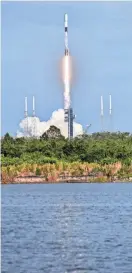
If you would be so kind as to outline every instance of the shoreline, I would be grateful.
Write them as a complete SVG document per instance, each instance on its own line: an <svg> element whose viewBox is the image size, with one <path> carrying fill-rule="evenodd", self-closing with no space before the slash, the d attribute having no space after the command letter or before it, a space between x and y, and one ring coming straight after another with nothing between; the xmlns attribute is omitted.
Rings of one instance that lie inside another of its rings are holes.
<svg viewBox="0 0 132 273"><path fill-rule="evenodd" d="M129 178L129 179L113 177L113 179L108 179L105 177L101 177L101 180L100 177L90 177L82 176L76 177L78 176L71 177L73 176L68 177L58 178L54 180L46 180L45 177L41 176L27 176L25 177L21 176L17 176L19 177L15 177L13 181L1 181L1 184L6 184L4 185L11 184L53 184L70 183L74 184L87 183L124 183L131 183L132 181L132 177Z"/></svg>
<svg viewBox="0 0 132 273"><path fill-rule="evenodd" d="M109 183L128 182L132 182L132 166L128 166L124 165L120 162L115 163L107 165L107 164L103 165L96 163L81 163L77 162L71 163L65 163L61 162L56 164L45 164L41 165L35 164L27 164L3 166L1 174L1 184L26 184L39 183L43 184L54 183L54 184L61 183Z"/></svg>

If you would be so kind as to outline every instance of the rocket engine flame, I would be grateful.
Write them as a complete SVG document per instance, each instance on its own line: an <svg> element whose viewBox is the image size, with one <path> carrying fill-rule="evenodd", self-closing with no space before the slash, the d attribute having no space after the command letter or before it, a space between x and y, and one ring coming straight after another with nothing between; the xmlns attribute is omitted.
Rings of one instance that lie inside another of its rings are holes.
<svg viewBox="0 0 132 273"><path fill-rule="evenodd" d="M72 59L70 55L65 55L62 59L62 80L64 84L64 109L68 109L70 106L70 90L72 78Z"/></svg>
<svg viewBox="0 0 132 273"><path fill-rule="evenodd" d="M71 82L72 78L72 59L70 55L67 55L63 57L62 60L62 79L64 84L68 82L72 83Z"/></svg>

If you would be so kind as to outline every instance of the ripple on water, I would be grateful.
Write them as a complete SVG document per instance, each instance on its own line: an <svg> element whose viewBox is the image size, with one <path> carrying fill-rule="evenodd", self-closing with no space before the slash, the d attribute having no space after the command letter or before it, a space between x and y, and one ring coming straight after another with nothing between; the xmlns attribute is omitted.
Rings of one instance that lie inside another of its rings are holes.
<svg viewBox="0 0 132 273"><path fill-rule="evenodd" d="M132 273L132 234L131 230L132 224L132 184L122 184L81 184L39 185L10 185L2 186L2 273L76 273L112 273Z"/></svg>

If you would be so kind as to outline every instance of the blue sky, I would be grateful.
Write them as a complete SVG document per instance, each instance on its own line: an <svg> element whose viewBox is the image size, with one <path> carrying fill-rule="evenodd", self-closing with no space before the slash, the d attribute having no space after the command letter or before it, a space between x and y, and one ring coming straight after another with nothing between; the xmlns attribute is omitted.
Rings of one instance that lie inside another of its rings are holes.
<svg viewBox="0 0 132 273"><path fill-rule="evenodd" d="M100 131L100 96L104 95L104 128L109 130L109 94L112 94L113 120L113 130L128 131L132 132L132 124L131 120L132 116L132 2L56 2L35 2L3 2L2 5L2 135L8 132L15 136L20 121L24 116L24 97L28 95L28 112L32 116L32 96L35 95L36 99L36 114L43 120L48 120L53 111L63 107L63 86L60 81L59 72L59 62L64 53L64 30L63 25L64 13L67 12L69 17L69 45L71 54L74 58L76 75L72 88L72 105L77 116L76 121L80 123L85 127L87 123L92 123L91 132Z"/></svg>

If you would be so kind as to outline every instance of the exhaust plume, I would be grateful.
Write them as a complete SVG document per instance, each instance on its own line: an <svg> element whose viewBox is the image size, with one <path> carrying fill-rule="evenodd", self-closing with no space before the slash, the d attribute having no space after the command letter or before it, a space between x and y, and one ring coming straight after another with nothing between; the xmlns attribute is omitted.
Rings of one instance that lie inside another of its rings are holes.
<svg viewBox="0 0 132 273"><path fill-rule="evenodd" d="M70 55L67 55L62 58L62 80L64 84L64 109L68 109L70 106L70 91L72 76L72 60Z"/></svg>
<svg viewBox="0 0 132 273"><path fill-rule="evenodd" d="M17 137L32 137L34 133L34 124L35 124L36 128L35 129L35 137L39 137L50 128L51 125L53 125L60 129L62 135L67 138L68 132L67 124L64 121L64 110L62 109L58 109L58 110L53 112L51 118L47 121L39 121L41 120L37 117L27 117L21 121L19 125L19 129L17 132ZM83 129L81 124L74 122L73 123L73 135L75 138L78 134L79 135L83 134ZM27 126L27 122L28 124L28 129ZM35 119L35 123L34 123L34 119Z"/></svg>

